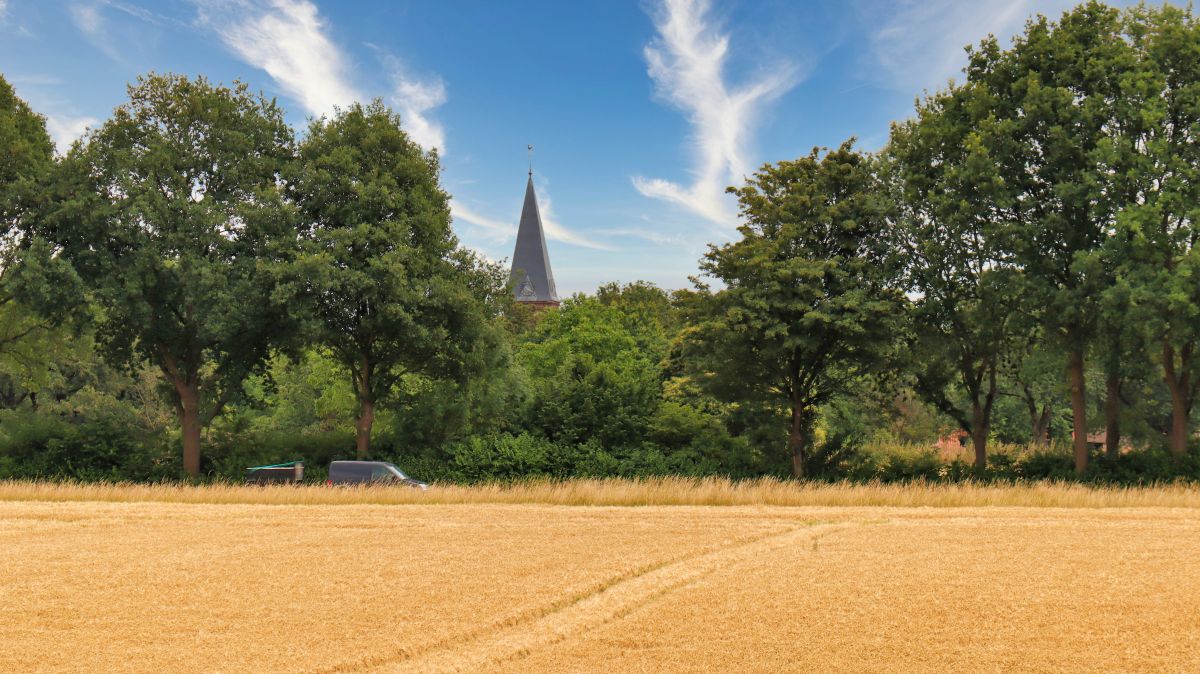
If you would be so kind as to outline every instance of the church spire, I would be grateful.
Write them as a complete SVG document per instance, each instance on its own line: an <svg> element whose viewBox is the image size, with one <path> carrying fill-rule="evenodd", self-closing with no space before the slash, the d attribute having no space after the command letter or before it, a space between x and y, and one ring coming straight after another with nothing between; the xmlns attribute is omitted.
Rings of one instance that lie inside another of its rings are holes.
<svg viewBox="0 0 1200 674"><path fill-rule="evenodd" d="M530 164L529 177L514 250L510 278L517 301L534 303L545 306L558 306L559 302L550 265L544 232L532 179L532 168Z"/></svg>

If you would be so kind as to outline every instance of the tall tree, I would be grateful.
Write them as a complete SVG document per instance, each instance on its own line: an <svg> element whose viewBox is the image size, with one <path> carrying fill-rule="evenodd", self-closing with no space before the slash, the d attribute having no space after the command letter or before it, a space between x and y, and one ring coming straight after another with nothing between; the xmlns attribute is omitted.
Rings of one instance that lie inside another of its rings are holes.
<svg viewBox="0 0 1200 674"><path fill-rule="evenodd" d="M818 407L857 377L878 367L898 328L904 299L896 288L886 249L889 205L877 175L876 160L853 150L849 141L837 149L763 167L744 187L731 189L738 197L745 222L739 229L741 240L708 250L700 267L727 287L712 296L713 306L708 318L690 330L689 338L699 357L706 384L718 395L730 400L769 400L789 410L788 445L794 476L803 477Z"/></svg>
<svg viewBox="0 0 1200 674"><path fill-rule="evenodd" d="M1094 0L1063 15L1057 23L1040 16L1030 21L1009 50L1001 49L996 38L989 38L971 53L967 74L968 82L987 91L987 116L997 128L990 136L991 151L1007 187L1015 192L1013 251L1027 281L1026 302L1039 308L1042 322L1067 353L1066 371L1071 393L1076 471L1085 471L1088 462L1085 357L1094 336L1099 311L1097 302L1106 281L1089 274L1080 262L1104 243L1125 196L1111 189L1111 136L1116 133L1115 108L1122 94L1121 80L1132 70L1133 53L1123 35L1120 12Z"/></svg>
<svg viewBox="0 0 1200 674"><path fill-rule="evenodd" d="M893 126L888 152L901 217L897 239L904 256L906 285L914 297L911 352L916 391L972 435L976 469L986 468L986 449L1002 366L1016 355L1013 346L1021 295L1021 276L1009 250L1013 200L991 154L986 136L997 131L986 117L987 105L979 100L987 91L968 84L931 96L918 106L916 119Z"/></svg>
<svg viewBox="0 0 1200 674"><path fill-rule="evenodd" d="M281 169L291 156L292 135L276 102L251 94L243 83L230 88L176 75L148 75L129 87L129 101L116 109L111 119L91 133L64 158L60 179L63 200L41 226L41 232L74 267L87 284L90 297L100 308L96 335L110 361L121 364L154 363L171 387L182 431L183 467L190 476L200 474L201 431L239 390L246 375L261 366L271 346L293 333L279 294L277 269L292 255L296 237L278 188Z"/></svg>
<svg viewBox="0 0 1200 674"><path fill-rule="evenodd" d="M0 75L0 355L18 348L43 326L43 320L15 300L20 288L14 281L23 250L28 246L32 217L35 213L44 182L54 163L54 146L46 130L45 119L19 98L6 80Z"/></svg>
<svg viewBox="0 0 1200 674"><path fill-rule="evenodd" d="M358 458L368 457L376 407L393 395L396 384L406 372L460 378L467 375L480 351L475 345L489 335L483 300L496 294L474 257L460 252L450 226L449 197L439 184L439 162L436 153L424 151L402 131L399 118L377 100L369 105L355 104L330 119L315 119L299 149L299 158L288 174L289 195L299 210L304 235L299 266L314 317L314 335L350 373L357 402L356 451Z"/></svg>
<svg viewBox="0 0 1200 674"><path fill-rule="evenodd" d="M1126 80L1121 135L1116 138L1123 155L1134 159L1114 166L1119 188L1125 193L1129 204L1119 220L1114 245L1124 283L1128 283L1132 304L1140 308L1126 318L1142 328L1161 367L1172 403L1169 443L1176 457L1186 454L1191 424L1190 415L1200 388L1200 114L1200 22L1189 10L1166 5L1156 8L1138 6L1129 13L1127 29L1138 56L1138 72Z"/></svg>
<svg viewBox="0 0 1200 674"><path fill-rule="evenodd" d="M0 258L0 274L9 267L10 237L21 230L27 216L31 199L38 183L52 167L54 146L46 130L45 119L30 108L27 103L18 97L9 83L0 75L0 244L4 244L4 257Z"/></svg>

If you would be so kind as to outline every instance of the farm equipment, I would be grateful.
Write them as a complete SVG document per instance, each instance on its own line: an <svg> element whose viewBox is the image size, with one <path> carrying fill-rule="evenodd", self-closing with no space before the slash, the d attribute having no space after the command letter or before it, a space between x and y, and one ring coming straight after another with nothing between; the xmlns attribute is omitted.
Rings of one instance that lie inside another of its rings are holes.
<svg viewBox="0 0 1200 674"><path fill-rule="evenodd" d="M251 467L246 470L245 479L247 484L295 483L303 480L304 468L303 461L294 461L288 463Z"/></svg>

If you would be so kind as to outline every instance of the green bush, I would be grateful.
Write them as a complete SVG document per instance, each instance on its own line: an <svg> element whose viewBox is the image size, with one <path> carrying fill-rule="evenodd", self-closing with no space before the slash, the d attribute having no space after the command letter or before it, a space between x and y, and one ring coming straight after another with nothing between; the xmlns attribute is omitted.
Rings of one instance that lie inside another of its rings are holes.
<svg viewBox="0 0 1200 674"><path fill-rule="evenodd" d="M499 434L480 437L473 437L452 445L449 449L449 468L452 475L464 481L507 480L534 477L547 477L551 475L551 457L557 453L555 445L547 439L527 434L516 435Z"/></svg>
<svg viewBox="0 0 1200 674"><path fill-rule="evenodd" d="M0 412L0 479L30 479L127 480L144 481L176 477L180 466L177 457L165 447L164 438L139 436L129 428L105 419L77 421L54 415L38 414L32 410Z"/></svg>

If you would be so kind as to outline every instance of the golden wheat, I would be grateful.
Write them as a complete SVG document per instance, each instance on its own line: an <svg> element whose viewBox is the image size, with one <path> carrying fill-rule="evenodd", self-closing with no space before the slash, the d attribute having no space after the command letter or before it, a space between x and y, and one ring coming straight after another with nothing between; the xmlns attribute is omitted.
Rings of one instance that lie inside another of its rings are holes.
<svg viewBox="0 0 1200 674"><path fill-rule="evenodd" d="M17 672L686 671L1200 671L1200 564L1200 515L1195 492L1179 486L1140 490L1100 490L1064 485L997 487L927 485L802 488L789 483L664 480L555 483L413 491L6 483L0 489L0 671ZM759 505L642 507L566 507L528 500L577 505L602 499L628 505L653 499L710 503L755 500ZM835 499L842 507L762 505L768 499ZM1072 507L967 507L967 499L994 506L1034 500ZM427 499L427 504L369 505L362 500Z"/></svg>
<svg viewBox="0 0 1200 674"><path fill-rule="evenodd" d="M336 488L315 485L262 487L227 483L195 486L181 483L140 484L33 481L0 481L0 501L71 501L281 505L524 504L617 506L700 505L958 507L1011 506L1085 508L1133 507L1200 507L1200 487L1184 483L1143 487L1108 487L1039 481L1007 484L907 482L903 483L811 483L769 478L739 481L717 478L666 477L639 479L587 479L470 485L435 485L427 491L391 486Z"/></svg>
<svg viewBox="0 0 1200 674"><path fill-rule="evenodd" d="M899 519L823 530L790 545L757 546L753 555L735 556L717 568L591 628L540 643L499 660L470 660L470 666L497 672L563 671L844 672L1200 672L1200 573L1195 562L1200 550L1200 521L1150 518L1109 519L1080 513L958 514L943 511L933 519Z"/></svg>

